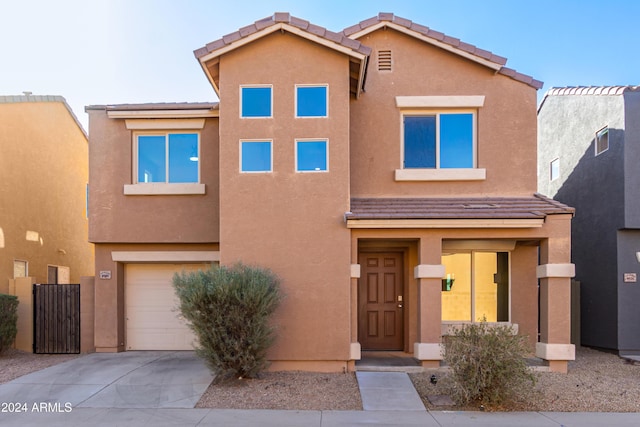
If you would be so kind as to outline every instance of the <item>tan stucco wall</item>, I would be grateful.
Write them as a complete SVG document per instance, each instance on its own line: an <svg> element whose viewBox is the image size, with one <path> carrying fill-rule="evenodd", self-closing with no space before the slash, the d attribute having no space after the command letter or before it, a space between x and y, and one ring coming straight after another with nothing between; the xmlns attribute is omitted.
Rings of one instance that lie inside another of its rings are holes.
<svg viewBox="0 0 640 427"><path fill-rule="evenodd" d="M113 261L112 252L170 252L191 251L195 252L212 251L218 251L220 247L216 244L96 244L96 261L95 265L96 275L94 282L95 306L94 312L95 338L95 347L97 352L107 352L124 351L126 342L125 329L125 286L124 263ZM100 278L100 271L109 272L110 279ZM182 263L175 260L175 264Z"/></svg>
<svg viewBox="0 0 640 427"><path fill-rule="evenodd" d="M218 198L218 124L216 118L207 119L205 126L200 132L201 154L201 183L205 184L206 195L124 195L124 184L133 184L133 131L126 129L125 119L109 119L105 110L89 110L90 141L89 160L90 164L89 199L89 241L96 242L161 243L181 242L202 243L217 242L219 237Z"/></svg>
<svg viewBox="0 0 640 427"><path fill-rule="evenodd" d="M277 32L258 41L249 48L241 48L222 57L220 64L220 109L220 227L221 263L228 264L238 261L268 267L281 277L285 298L274 319L278 327L278 340L268 355L271 360L346 361L349 357L350 329L350 239L342 217L349 207L349 98L348 57L286 33ZM329 117L318 119L294 117L294 84L329 84ZM239 119L239 88L241 84L273 84L273 119ZM273 140L273 173L239 174L239 140L262 138ZM317 173L295 173L295 138L327 138L329 148L329 171Z"/></svg>
<svg viewBox="0 0 640 427"><path fill-rule="evenodd" d="M47 283L47 265L69 266L71 283L79 283L80 277L93 274L93 248L87 239L86 198L86 185L88 181L87 138L62 102L15 102L11 103L0 103L0 215L0 292L8 292L8 279L13 278L13 263L15 259L28 261L28 274L40 283Z"/></svg>
<svg viewBox="0 0 640 427"><path fill-rule="evenodd" d="M373 49L368 69L365 90L360 99L351 101L351 189L353 197L403 196L529 195L536 191L536 89L499 74L488 68L390 29L376 31L358 40ZM486 180L453 182L394 182L394 171L401 168L402 120L401 111L396 105L395 96L485 96L484 106L478 109L477 166L486 169ZM378 49L393 51L393 71L378 71L376 62Z"/></svg>

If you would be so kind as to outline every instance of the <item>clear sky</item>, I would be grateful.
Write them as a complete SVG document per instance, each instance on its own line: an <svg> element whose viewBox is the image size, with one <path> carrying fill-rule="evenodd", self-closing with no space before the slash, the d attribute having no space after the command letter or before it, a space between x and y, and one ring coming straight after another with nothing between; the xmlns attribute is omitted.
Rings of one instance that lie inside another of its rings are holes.
<svg viewBox="0 0 640 427"><path fill-rule="evenodd" d="M193 55L193 51L216 39L278 11L286 12L336 32L381 12L390 12L507 58L507 66L544 82L539 99L549 87L585 85L640 85L640 0L316 0L0 0L0 95L18 95L30 90L34 95L63 95L87 129L86 105L149 102L217 101L217 97Z"/></svg>

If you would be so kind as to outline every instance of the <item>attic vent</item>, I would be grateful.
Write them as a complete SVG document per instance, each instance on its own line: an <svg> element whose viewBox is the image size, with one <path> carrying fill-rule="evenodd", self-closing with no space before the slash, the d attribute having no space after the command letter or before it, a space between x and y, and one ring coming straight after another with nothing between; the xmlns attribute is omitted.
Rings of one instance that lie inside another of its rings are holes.
<svg viewBox="0 0 640 427"><path fill-rule="evenodd" d="M391 50L379 50L378 53L378 70L381 71L392 71L392 57Z"/></svg>

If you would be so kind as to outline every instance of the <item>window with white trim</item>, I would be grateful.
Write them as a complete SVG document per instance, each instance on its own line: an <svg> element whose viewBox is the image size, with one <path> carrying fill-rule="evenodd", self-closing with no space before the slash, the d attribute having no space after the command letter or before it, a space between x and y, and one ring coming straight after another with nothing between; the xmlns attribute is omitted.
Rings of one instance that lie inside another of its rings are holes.
<svg viewBox="0 0 640 427"><path fill-rule="evenodd" d="M595 155L598 155L608 150L609 146L609 130L607 125L605 127L596 132L595 145Z"/></svg>
<svg viewBox="0 0 640 427"><path fill-rule="evenodd" d="M408 113L403 114L403 168L438 169L454 168L459 169L476 167L476 115L474 111L442 112Z"/></svg>
<svg viewBox="0 0 640 427"><path fill-rule="evenodd" d="M316 139L312 140L296 140L296 172L323 172L328 171L328 144L327 140L321 139Z"/></svg>
<svg viewBox="0 0 640 427"><path fill-rule="evenodd" d="M271 172L273 167L272 160L272 142L269 140L244 140L240 142L240 171L244 173L258 173Z"/></svg>
<svg viewBox="0 0 640 427"><path fill-rule="evenodd" d="M554 181L560 177L560 169L559 158L556 158L550 162L550 181Z"/></svg>
<svg viewBox="0 0 640 427"><path fill-rule="evenodd" d="M328 85L296 85L296 94L295 98L296 110L296 117L301 118L323 118L328 117Z"/></svg>
<svg viewBox="0 0 640 427"><path fill-rule="evenodd" d="M135 138L136 146L136 183L198 183L200 178L199 157L199 132L168 132L164 133L138 133Z"/></svg>
<svg viewBox="0 0 640 427"><path fill-rule="evenodd" d="M245 118L271 118L273 108L272 87L269 85L244 85L240 87L240 117Z"/></svg>
<svg viewBox="0 0 640 427"><path fill-rule="evenodd" d="M488 322L509 322L510 295L509 290L509 252L476 251L474 250L443 254L442 263L445 267L445 276L442 280L442 322L480 322L484 320Z"/></svg>
<svg viewBox="0 0 640 427"><path fill-rule="evenodd" d="M28 275L28 262L23 260L14 260L14 267L13 278L15 279L21 277L27 277Z"/></svg>

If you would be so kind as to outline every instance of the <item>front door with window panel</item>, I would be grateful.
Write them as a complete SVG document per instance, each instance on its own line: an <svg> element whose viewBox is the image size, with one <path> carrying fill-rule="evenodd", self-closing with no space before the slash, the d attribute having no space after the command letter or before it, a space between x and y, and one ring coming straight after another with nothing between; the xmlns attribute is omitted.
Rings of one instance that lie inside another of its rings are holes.
<svg viewBox="0 0 640 427"><path fill-rule="evenodd" d="M403 350L403 257L402 253L361 253L359 261L361 268L361 274L358 287L358 306L359 310L358 329L358 339L363 350Z"/></svg>

